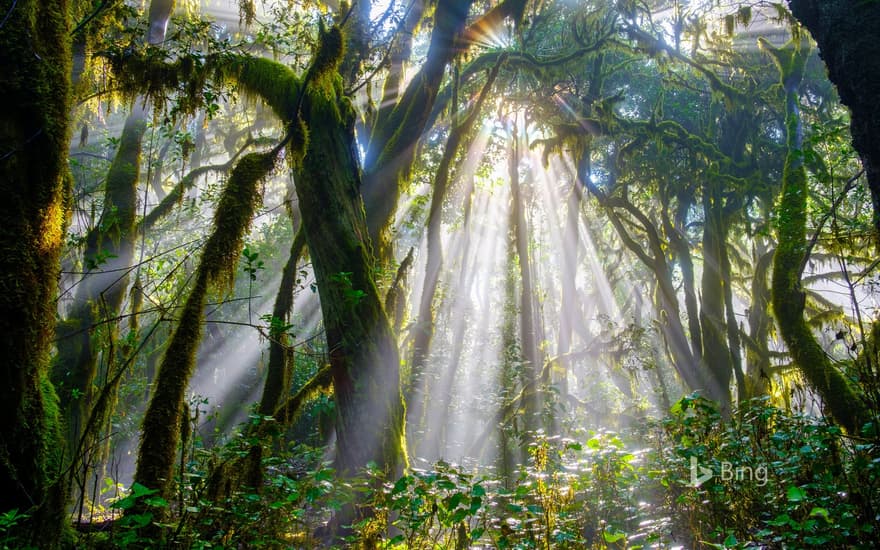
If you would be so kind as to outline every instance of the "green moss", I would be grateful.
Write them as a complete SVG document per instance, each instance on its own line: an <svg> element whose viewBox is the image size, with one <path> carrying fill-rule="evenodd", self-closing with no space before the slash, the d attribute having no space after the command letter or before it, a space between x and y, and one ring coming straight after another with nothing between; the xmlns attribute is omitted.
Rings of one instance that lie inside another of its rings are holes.
<svg viewBox="0 0 880 550"><path fill-rule="evenodd" d="M144 418L135 481L149 488L159 489L162 494L168 496L173 475L176 451L180 440L185 404L185 390L196 364L196 355L202 334L203 311L208 289L212 285L230 286L240 255L243 241L260 201L260 181L265 178L274 166L275 156L271 153L249 153L239 161L226 184L215 213L212 233L205 244L196 274L195 280L158 371L154 386L154 391ZM138 513L142 510L133 508L130 513Z"/></svg>
<svg viewBox="0 0 880 550"><path fill-rule="evenodd" d="M319 29L319 46L313 57L308 73L307 81L311 82L318 83L329 77L337 76L337 70L345 55L345 39L339 26L334 26L326 31L322 22Z"/></svg>
<svg viewBox="0 0 880 550"><path fill-rule="evenodd" d="M225 78L234 79L245 92L254 97L258 97L267 103L281 120L286 122L295 119L297 110L301 84L300 80L290 67L269 59L243 56L236 56L226 60L220 64L219 68Z"/></svg>
<svg viewBox="0 0 880 550"><path fill-rule="evenodd" d="M3 65L0 93L4 100L0 108L0 149L4 158L0 164L0 220L0 354L4 358L0 366L0 415L4 420L0 449L0 489L4 509L16 508L32 517L23 527L23 541L45 549L57 546L62 527L63 499L53 488L59 475L56 458L58 413L51 398L51 386L47 380L55 317L59 253L66 228L69 201L66 169L69 132L71 53L69 3L63 0L47 0L40 2L19 2L15 9L4 10L4 25L0 37Z"/></svg>
<svg viewBox="0 0 880 550"><path fill-rule="evenodd" d="M266 177L274 165L274 155L270 153L250 153L242 158L233 170L222 195L214 216L214 229L204 248L200 269L204 270L210 282L222 285L230 285L241 254L244 238L261 199L259 182Z"/></svg>
<svg viewBox="0 0 880 550"><path fill-rule="evenodd" d="M773 268L771 296L773 308L782 336L795 363L819 395L835 420L853 434L857 433L867 419L864 403L851 385L829 360L804 318L805 295L801 287L801 275L807 252L806 230L807 212L807 178L800 149L801 143L797 90L802 72L798 68L803 63L791 58L808 55L802 50L803 41L796 45L781 49L770 49L766 43L764 47L772 54L777 63L786 93L786 127L788 147L783 174L783 189L777 209L776 227L778 244L773 260Z"/></svg>

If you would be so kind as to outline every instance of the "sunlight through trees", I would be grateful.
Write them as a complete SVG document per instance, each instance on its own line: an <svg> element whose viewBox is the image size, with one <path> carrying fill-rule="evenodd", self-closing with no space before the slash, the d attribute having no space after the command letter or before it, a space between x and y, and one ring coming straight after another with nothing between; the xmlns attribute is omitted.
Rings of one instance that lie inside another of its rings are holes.
<svg viewBox="0 0 880 550"><path fill-rule="evenodd" d="M158 0L121 2L6 0L0 4L2 218L4 425L0 437L0 543L4 548L233 547L306 548L633 548L874 547L880 494L880 309L877 249L880 232L877 36L880 4L872 1L566 0Z"/></svg>

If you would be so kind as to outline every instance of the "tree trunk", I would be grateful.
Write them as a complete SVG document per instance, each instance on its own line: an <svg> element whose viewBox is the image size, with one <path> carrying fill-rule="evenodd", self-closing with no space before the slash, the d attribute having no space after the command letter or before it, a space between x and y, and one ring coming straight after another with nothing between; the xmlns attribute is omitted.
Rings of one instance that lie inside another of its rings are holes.
<svg viewBox="0 0 880 550"><path fill-rule="evenodd" d="M260 200L259 181L267 175L273 167L275 155L271 153L252 153L241 159L233 171L223 191L214 216L214 229L206 243L195 274L193 284L157 373L151 398L142 425L142 435L134 481L148 488L159 490L161 495L168 498L172 484L176 452L180 437L186 389L196 364L196 356L201 339L205 299L210 286L230 285L240 255L243 240ZM131 512L143 511L134 507Z"/></svg>
<svg viewBox="0 0 880 550"><path fill-rule="evenodd" d="M724 306L724 286L726 282L722 277L722 248L724 244L722 237L723 232L722 227L720 182L710 181L705 184L703 191L703 210L704 216L703 239L703 265L700 319L703 348L701 355L702 366L713 378L718 387L723 390L718 394L720 409L726 414L730 412L730 400L729 387L732 371L729 349L726 342L726 324Z"/></svg>
<svg viewBox="0 0 880 550"><path fill-rule="evenodd" d="M308 93L302 108L309 128L309 144L296 185L306 238L313 263L320 296L337 408L337 466L342 474L351 475L371 463L393 474L405 463L404 430L404 409L400 391L399 364L397 345L374 282L373 261L360 190L360 179L353 133L354 111L336 87Z"/></svg>
<svg viewBox="0 0 880 550"><path fill-rule="evenodd" d="M543 360L539 351L534 308L534 288L529 248L529 239L522 188L519 175L520 153L521 144L516 126L514 126L509 153L508 167L511 189L511 230L513 235L515 250L518 261L520 280L519 321L520 341L524 363L521 382L524 387L531 384L537 389ZM525 425L527 430L537 430L540 426L541 405L538 391L533 391L525 399Z"/></svg>
<svg viewBox="0 0 880 550"><path fill-rule="evenodd" d="M780 69L781 79L786 95L786 132L788 149L784 167L781 198L779 203L776 229L778 244L773 261L772 286L772 304L782 337L794 361L821 398L835 420L853 434L857 434L868 418L863 404L845 377L833 366L804 318L805 294L801 286L801 276L807 253L806 227L807 217L807 177L801 152L803 136L798 103L798 92L809 47L805 41L780 49L773 48L768 42L762 42L762 47L773 55Z"/></svg>
<svg viewBox="0 0 880 550"><path fill-rule="evenodd" d="M81 447L80 440L94 404L101 340L112 342L116 340L116 324L128 284L128 270L132 263L135 245L137 205L137 189L141 159L142 139L147 127L143 112L135 106L136 111L130 114L123 129L118 150L107 176L103 210L99 221L86 235L86 248L83 254L86 273L78 284L75 302L68 316L58 327L58 338L53 381L59 393L60 409L67 419L67 448L71 453L80 448L87 450L92 446L90 441ZM104 422L92 422L98 431L104 426ZM114 361L108 354L104 363L108 365ZM102 416L106 417L113 411L103 411ZM83 457L71 457L77 461Z"/></svg>
<svg viewBox="0 0 880 550"><path fill-rule="evenodd" d="M770 319L769 315L770 293L768 286L768 272L773 256L762 240L759 240L753 255L754 267L751 289L751 306L748 313L749 335L746 356L747 363L746 372L746 385L747 397L756 397L768 395L770 384L770 369L771 365L768 345L770 329Z"/></svg>
<svg viewBox="0 0 880 550"><path fill-rule="evenodd" d="M789 0L790 9L797 19L808 29L819 46L820 54L827 67L830 80L836 85L842 103L851 109L851 132L854 146L861 158L865 167L874 208L874 223L880 239L880 111L877 107L877 100L880 95L880 41L876 40L880 33L880 6L875 2L860 0Z"/></svg>
<svg viewBox="0 0 880 550"><path fill-rule="evenodd" d="M266 380L258 411L260 415L270 416L275 414L282 401L283 396L287 395L290 390L293 367L288 351L290 337L286 328L292 310L295 287L297 283L297 266L303 254L305 246L305 233L300 225L292 242L289 258L282 272L282 276L277 296L274 304L270 329L270 346ZM287 419L278 419L284 423Z"/></svg>
<svg viewBox="0 0 880 550"><path fill-rule="evenodd" d="M12 6L6 1L0 43L0 64L3 76L0 80L0 185L0 250L0 377L0 415L3 419L0 437L0 490L2 511L13 509L31 515L20 530L24 541L43 548L56 546L63 525L64 499L60 490L60 437L57 399L48 374L49 351L52 344L60 250L64 241L69 203L66 157L69 141L71 50L69 6L65 0L23 0Z"/></svg>

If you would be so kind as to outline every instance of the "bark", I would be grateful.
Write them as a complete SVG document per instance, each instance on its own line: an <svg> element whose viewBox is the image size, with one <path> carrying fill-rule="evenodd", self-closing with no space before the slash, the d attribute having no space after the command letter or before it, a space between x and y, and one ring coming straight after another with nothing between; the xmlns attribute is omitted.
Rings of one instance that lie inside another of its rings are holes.
<svg viewBox="0 0 880 550"><path fill-rule="evenodd" d="M563 253L562 260L560 317L557 341L558 371L551 382L557 385L560 393L563 397L568 395L568 373L570 369L570 362L567 356L572 347L574 319L581 315L581 305L576 284L577 268L579 256L579 218L582 195L582 182L579 178L566 197L565 224L562 234L563 241L562 246ZM579 164L589 163L589 150L582 154ZM585 174L589 178L589 167L578 171L578 175Z"/></svg>
<svg viewBox="0 0 880 550"><path fill-rule="evenodd" d="M266 380L258 411L260 415L270 416L274 414L280 405L283 396L290 391L291 380L293 369L293 362L288 350L290 343L290 337L287 330L270 330L270 346ZM297 283L297 266L303 254L305 246L305 235L301 225L292 242L288 261L283 269L281 281L272 312L272 322L286 325L290 317L293 306L294 291Z"/></svg>
<svg viewBox="0 0 880 550"><path fill-rule="evenodd" d="M722 403L725 390L718 384L713 376L700 366L698 356L692 353L688 339L681 321L677 292L672 281L671 272L658 231L649 218L623 197L610 196L588 180L584 180L587 188L605 210L616 233L626 247L654 274L656 284L653 300L658 322L667 347L668 356L674 368L686 386L692 391L701 391L714 400ZM630 233L621 216L621 211L626 212L632 219L630 223L636 225L645 231L648 243L647 249L637 242Z"/></svg>
<svg viewBox="0 0 880 550"><path fill-rule="evenodd" d="M337 87L323 89L307 93L303 107L305 119L310 128L309 143L296 186L303 223L320 295L336 401L337 467L342 475L351 475L371 462L389 473L395 473L405 463L403 402L401 398L397 344L384 310L373 277L373 260L360 189L360 179L353 132L354 112Z"/></svg>
<svg viewBox="0 0 880 550"><path fill-rule="evenodd" d="M842 103L851 109L851 132L854 147L861 157L866 171L874 209L874 226L880 237L880 112L877 108L877 99L880 95L880 42L876 38L880 33L880 4L860 0L789 0L790 9L797 19L809 30L819 47L820 55L825 62L830 80L836 85Z"/></svg>
<svg viewBox="0 0 880 550"><path fill-rule="evenodd" d="M504 289L504 307L502 323L502 362L498 386L500 390L499 402L505 404L513 403L518 396L515 389L517 376L516 371L522 358L517 331L517 270L515 252L515 238L511 225L508 230L507 249L507 259ZM497 430L499 445L499 471L503 479L510 483L514 478L516 465L522 457L522 453L510 436L510 431L502 422L510 406L500 405L495 417L489 421L484 431L485 435L477 438L468 453L469 456L477 456L481 454L489 434ZM516 430L515 423L512 429Z"/></svg>
<svg viewBox="0 0 880 550"><path fill-rule="evenodd" d="M804 317L805 295L801 282L802 271L807 252L806 226L807 218L807 178L801 151L803 136L798 103L798 91L808 50L806 43L795 43L782 50L776 49L766 42L762 42L762 47L773 55L779 67L786 98L786 133L788 150L784 166L781 199L779 203L776 228L778 244L773 258L772 289L772 304L782 337L795 363L821 398L834 419L851 433L857 434L868 418L864 404L845 377L832 364L812 332Z"/></svg>
<svg viewBox="0 0 880 550"><path fill-rule="evenodd" d="M394 280L385 297L385 309L392 324L394 334L399 335L406 316L407 302L405 294L408 287L409 272L411 269L414 258L414 248L410 248L408 253L398 267Z"/></svg>
<svg viewBox="0 0 880 550"><path fill-rule="evenodd" d="M64 499L60 489L60 437L57 401L49 376L49 352L52 344L60 250L64 240L70 192L65 159L70 137L69 119L71 60L69 5L65 0L23 0L12 6L5 2L3 25L0 35L0 96L4 97L0 112L0 233L0 373L0 479L1 511L16 509L31 516L13 535L21 535L21 544L49 548L57 546L63 523Z"/></svg>
<svg viewBox="0 0 880 550"><path fill-rule="evenodd" d="M152 45L157 45L164 42L167 30L168 23L175 4L175 0L151 0L150 7L148 15L149 19L149 26L147 38L148 43Z"/></svg>
<svg viewBox="0 0 880 550"><path fill-rule="evenodd" d="M73 309L59 328L58 352L56 357L54 382L59 391L61 410L68 420L67 440L69 452L82 449L84 456L72 456L74 462L81 462L83 478L89 468L99 467L105 458L98 450L95 459L89 458L113 411L115 397L106 407L94 408L99 374L99 355L105 351L102 368L105 382L111 378L110 373L115 362L113 352L117 336L117 322L128 285L139 226L136 221L143 137L147 128L146 111L138 99L124 125L118 150L108 172L105 185L103 209L97 225L86 235L85 263L93 263L79 284ZM154 0L150 3L148 42L156 44L163 42L174 0ZM87 423L93 433L83 433ZM89 419L90 414L99 415L94 419Z"/></svg>

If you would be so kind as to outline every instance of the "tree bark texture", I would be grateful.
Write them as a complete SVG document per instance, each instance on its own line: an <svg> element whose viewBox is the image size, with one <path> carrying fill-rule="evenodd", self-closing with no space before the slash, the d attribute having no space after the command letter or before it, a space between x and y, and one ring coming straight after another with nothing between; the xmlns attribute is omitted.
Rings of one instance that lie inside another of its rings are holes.
<svg viewBox="0 0 880 550"><path fill-rule="evenodd" d="M876 107L880 95L880 28L880 3L861 0L789 0L789 7L797 19L809 30L819 47L819 52L827 67L830 80L836 85L842 103L851 109L851 132L854 146L861 158L865 167L874 209L874 223L880 239L880 110Z"/></svg>
<svg viewBox="0 0 880 550"><path fill-rule="evenodd" d="M343 474L352 474L371 463L392 473L405 463L404 428L404 408L400 390L399 359L397 345L374 282L374 264L361 195L357 153L354 144L354 111L339 87L326 85L323 89L307 92L303 107L303 115L309 127L309 143L296 184L303 224L320 294L337 409L337 465Z"/></svg>
<svg viewBox="0 0 880 550"><path fill-rule="evenodd" d="M24 537L38 547L55 547L62 527L64 503L57 477L60 473L60 437L57 398L48 376L49 352L53 337L60 250L64 241L70 200L66 161L69 138L70 79L71 71L70 6L66 0L22 0L15 4L3 2L3 25L0 31L0 65L3 77L0 81L0 188L0 334L0 413L3 419L0 429L0 492L3 511L15 508L31 516L23 528Z"/></svg>

